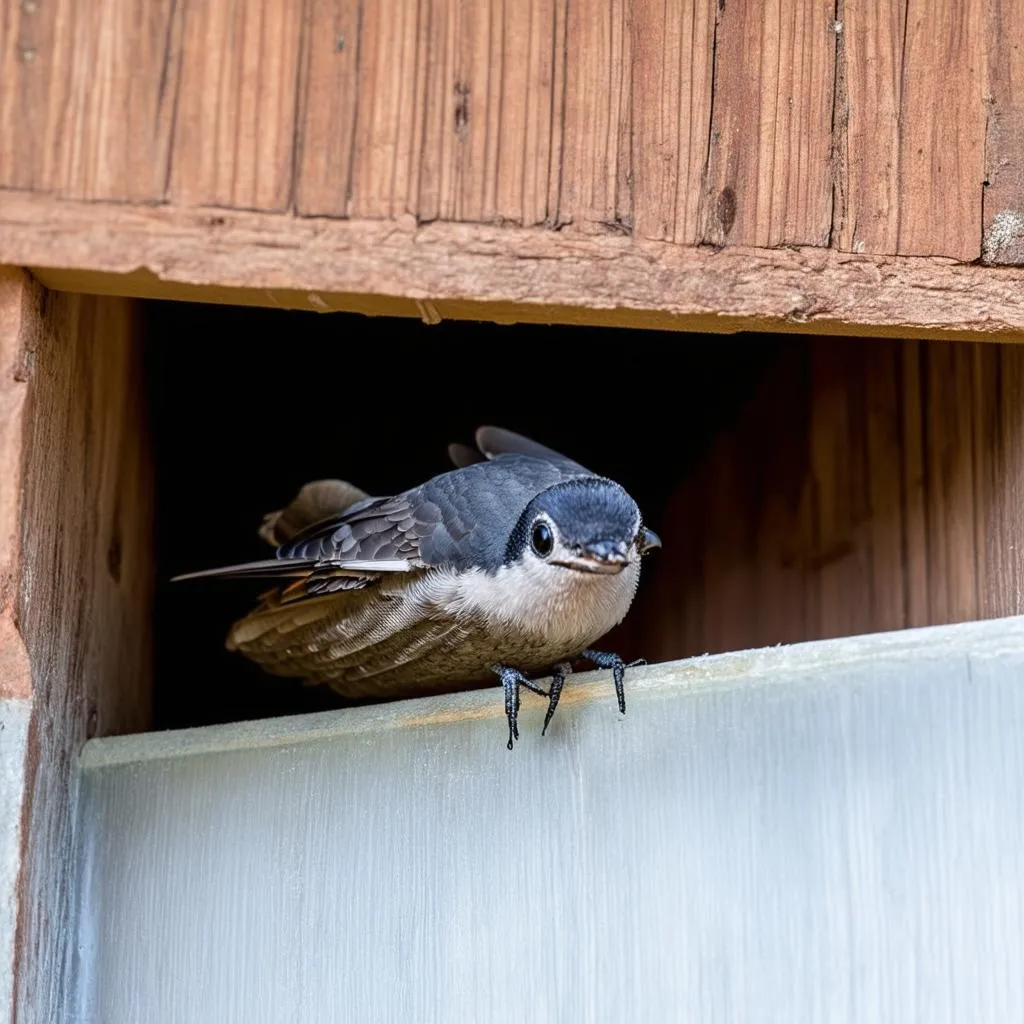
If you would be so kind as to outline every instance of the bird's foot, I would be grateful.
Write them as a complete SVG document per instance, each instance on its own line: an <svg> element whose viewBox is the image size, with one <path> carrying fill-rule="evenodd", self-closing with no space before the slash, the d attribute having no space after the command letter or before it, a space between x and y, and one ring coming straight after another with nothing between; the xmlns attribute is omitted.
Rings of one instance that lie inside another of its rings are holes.
<svg viewBox="0 0 1024 1024"><path fill-rule="evenodd" d="M570 662L564 662L553 666L551 684L549 694L549 703L542 729L542 735L544 735L558 704L563 686L567 676L572 672L572 666Z"/></svg>
<svg viewBox="0 0 1024 1024"><path fill-rule="evenodd" d="M509 734L507 749L512 750L514 745L514 741L519 739L518 724L518 714L520 706L520 687L524 686L539 695L549 697L549 693L532 681L519 670L507 665L495 665L490 668L500 679L504 689L506 715L509 727Z"/></svg>
<svg viewBox="0 0 1024 1024"><path fill-rule="evenodd" d="M626 664L619 655L590 649L582 651L580 657L587 660L601 668L612 669L613 678L618 705L620 713L625 714L625 702L623 681L626 668L629 668L645 664L645 659L639 659Z"/></svg>

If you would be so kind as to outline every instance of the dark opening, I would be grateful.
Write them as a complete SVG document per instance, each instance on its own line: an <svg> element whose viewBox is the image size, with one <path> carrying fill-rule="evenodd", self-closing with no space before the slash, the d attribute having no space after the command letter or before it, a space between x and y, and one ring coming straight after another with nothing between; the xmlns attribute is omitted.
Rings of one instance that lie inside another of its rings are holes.
<svg viewBox="0 0 1024 1024"><path fill-rule="evenodd" d="M786 340L759 336L702 336L602 329L450 322L430 326L412 320L153 302L148 313L154 441L158 481L155 728L174 728L340 707L346 702L328 689L275 678L223 647L230 622L249 611L265 582L168 582L176 573L269 556L256 531L265 512L280 508L309 480L327 477L347 479L373 494L393 494L450 468L445 448L450 441L471 441L475 427L486 422L519 431L622 483L634 496L651 526L661 532L670 496L724 426L737 415ZM631 635L629 620L603 645L630 658L645 655ZM659 571L656 555L645 569L640 592Z"/></svg>

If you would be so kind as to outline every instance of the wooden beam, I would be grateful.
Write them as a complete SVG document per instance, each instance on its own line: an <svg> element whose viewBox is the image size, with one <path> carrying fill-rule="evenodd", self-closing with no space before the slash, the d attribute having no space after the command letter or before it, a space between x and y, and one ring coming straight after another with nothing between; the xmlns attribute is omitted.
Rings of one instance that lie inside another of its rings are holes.
<svg viewBox="0 0 1024 1024"><path fill-rule="evenodd" d="M995 183L983 224L990 233L997 214L1024 209L1017 154L1024 127L1024 88L1019 72L1024 6L1014 0L678 0L528 0L513 7L495 0L312 0L240 1L228 7L191 0L36 0L12 5L0 29L0 185L77 199L176 203L335 216L504 223L692 243L823 245L859 252L977 259L982 253L982 182ZM1002 262L1015 258L1004 215L984 249Z"/></svg>
<svg viewBox="0 0 1024 1024"><path fill-rule="evenodd" d="M17 877L12 1019L29 1022L65 1019L60 1009L72 967L68 928L73 908L73 762L82 743L91 736L143 730L149 722L153 495L141 369L142 358L133 303L122 299L49 294L23 272L0 272L0 719L3 748L0 804L14 816L0 833L0 854L16 850L15 862L0 872L0 899L12 869ZM5 965L0 963L0 998L3 991Z"/></svg>
<svg viewBox="0 0 1024 1024"><path fill-rule="evenodd" d="M43 282L54 289L284 306L317 310L348 309L434 319L467 317L508 321L585 323L722 332L748 330L975 339L1024 339L1024 269L988 268L937 258L878 257L810 248L782 249L687 247L614 235L588 236L490 225L439 223L419 227L411 216L401 221L349 221L213 209L185 210L174 207L63 201L27 192L0 191L0 261L30 267Z"/></svg>

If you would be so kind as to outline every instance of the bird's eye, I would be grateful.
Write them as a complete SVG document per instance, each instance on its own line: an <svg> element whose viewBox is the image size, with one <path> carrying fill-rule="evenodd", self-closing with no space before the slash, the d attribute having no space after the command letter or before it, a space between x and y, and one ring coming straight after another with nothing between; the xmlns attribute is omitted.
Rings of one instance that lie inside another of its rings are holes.
<svg viewBox="0 0 1024 1024"><path fill-rule="evenodd" d="M545 559L552 552L554 544L554 539L552 531L549 525L542 520L534 524L531 535L531 544L536 554Z"/></svg>

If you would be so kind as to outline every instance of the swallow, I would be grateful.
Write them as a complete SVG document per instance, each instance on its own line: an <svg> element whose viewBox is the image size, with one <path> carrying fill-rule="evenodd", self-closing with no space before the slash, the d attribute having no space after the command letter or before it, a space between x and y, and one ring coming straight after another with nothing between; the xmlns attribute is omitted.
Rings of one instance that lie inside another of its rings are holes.
<svg viewBox="0 0 1024 1024"><path fill-rule="evenodd" d="M642 558L662 543L643 522L637 504L621 485L530 439L497 427L480 427L473 446L450 444L449 455L456 468L396 495L375 498L343 480L320 480L305 485L287 508L266 515L258 534L277 550L273 558L185 574L174 578L266 578L275 581L254 610L231 626L226 644L274 675L327 685L350 699L396 699L499 680L503 688L510 751L516 740L522 686L549 699L542 734L551 721L573 661L580 658L612 671L619 710L625 714L624 677L627 665L620 656L591 647L626 616L636 593ZM529 676L551 673L546 691Z"/></svg>

